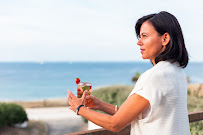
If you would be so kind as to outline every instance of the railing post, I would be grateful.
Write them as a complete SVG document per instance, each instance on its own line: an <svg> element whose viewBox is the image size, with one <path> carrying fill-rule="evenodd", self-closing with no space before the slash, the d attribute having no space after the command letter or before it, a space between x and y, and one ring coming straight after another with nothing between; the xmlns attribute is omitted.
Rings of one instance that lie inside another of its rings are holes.
<svg viewBox="0 0 203 135"><path fill-rule="evenodd" d="M190 112L188 115L190 124L192 122L194 122L198 121L203 120L203 111L200 111L196 112Z"/></svg>

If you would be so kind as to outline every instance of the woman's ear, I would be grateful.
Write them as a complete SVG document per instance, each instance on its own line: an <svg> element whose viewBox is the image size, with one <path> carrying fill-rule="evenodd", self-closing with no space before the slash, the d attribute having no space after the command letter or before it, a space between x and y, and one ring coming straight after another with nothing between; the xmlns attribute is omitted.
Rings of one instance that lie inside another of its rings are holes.
<svg viewBox="0 0 203 135"><path fill-rule="evenodd" d="M162 45L164 46L168 45L168 44L170 41L170 37L169 33L164 33L162 36Z"/></svg>

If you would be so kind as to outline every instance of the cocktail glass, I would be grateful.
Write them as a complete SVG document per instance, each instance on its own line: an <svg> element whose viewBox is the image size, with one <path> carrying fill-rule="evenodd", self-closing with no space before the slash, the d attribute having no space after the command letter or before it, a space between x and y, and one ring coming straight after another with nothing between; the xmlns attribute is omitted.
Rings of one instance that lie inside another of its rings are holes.
<svg viewBox="0 0 203 135"><path fill-rule="evenodd" d="M77 97L80 98L82 97L84 91L87 90L88 90L87 96L88 95L92 94L91 93L92 83L85 82L81 82L77 84ZM85 102L86 105L89 104L91 99L86 100L86 104Z"/></svg>

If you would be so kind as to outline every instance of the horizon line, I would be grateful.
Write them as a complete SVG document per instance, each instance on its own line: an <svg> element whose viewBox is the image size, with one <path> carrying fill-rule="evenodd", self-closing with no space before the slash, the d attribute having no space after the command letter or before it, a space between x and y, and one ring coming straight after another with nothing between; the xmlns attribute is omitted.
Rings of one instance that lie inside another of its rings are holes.
<svg viewBox="0 0 203 135"><path fill-rule="evenodd" d="M42 64L47 63L71 63L69 64L74 63L82 63L86 62L93 63L100 63L105 62L107 63L114 62L112 63L117 62L124 62L122 63L129 62L139 62L146 63L151 61L147 60L130 60L126 61L128 60L122 61L123 60L119 61L118 60L106 61L100 61L102 60L98 61L90 61L84 60L86 61L0 61L0 63L38 63ZM203 61L189 61L190 64L190 62L194 63L192 62L199 63L203 63Z"/></svg>

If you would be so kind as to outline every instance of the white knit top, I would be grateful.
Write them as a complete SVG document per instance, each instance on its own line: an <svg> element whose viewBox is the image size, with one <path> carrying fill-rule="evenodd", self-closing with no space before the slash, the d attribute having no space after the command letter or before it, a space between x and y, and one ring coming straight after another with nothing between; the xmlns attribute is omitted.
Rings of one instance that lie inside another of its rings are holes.
<svg viewBox="0 0 203 135"><path fill-rule="evenodd" d="M131 135L190 135L190 131L189 124L187 106L187 84L186 77L181 67L178 66L178 63L171 63L167 61L161 61L153 67L142 74L139 78L134 88L129 96L135 93L145 98L150 102L150 106L140 115L136 119L132 121L131 126Z"/></svg>

